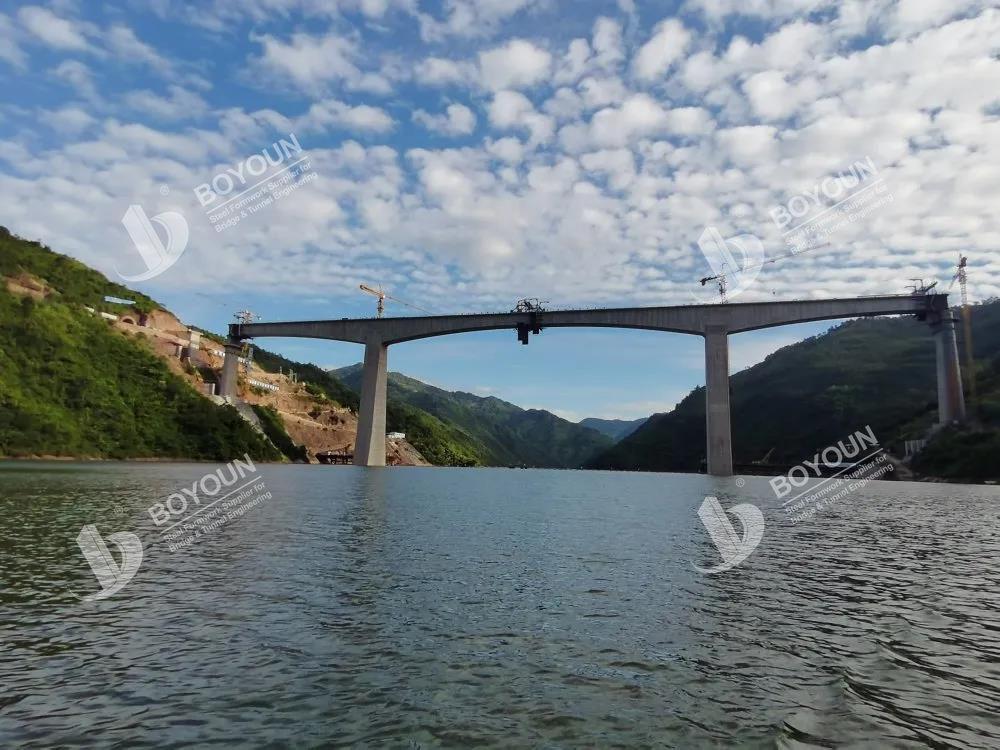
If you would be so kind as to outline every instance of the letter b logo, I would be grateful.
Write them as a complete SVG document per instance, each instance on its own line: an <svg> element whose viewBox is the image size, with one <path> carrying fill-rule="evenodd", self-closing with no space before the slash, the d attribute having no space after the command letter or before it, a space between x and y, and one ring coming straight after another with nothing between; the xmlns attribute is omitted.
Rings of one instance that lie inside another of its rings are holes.
<svg viewBox="0 0 1000 750"><path fill-rule="evenodd" d="M121 278L130 282L141 281L153 278L171 267L184 251L189 237L188 225L181 214L168 211L153 217L152 221L163 226L167 234L167 243L165 247L140 205L131 205L123 218L122 222L147 266L147 272L131 277L124 276L119 272Z"/></svg>
<svg viewBox="0 0 1000 750"><path fill-rule="evenodd" d="M694 567L701 572L706 573L722 572L737 566L749 557L761 540L764 532L764 520L761 511L754 505L747 503L736 505L728 511L737 517L743 525L742 535L737 534L724 509L715 496L707 496L699 509L698 514L723 560L723 564L712 568Z"/></svg>
<svg viewBox="0 0 1000 750"><path fill-rule="evenodd" d="M121 553L122 561L120 567L115 561L95 525L84 526L76 540L78 545L90 565L102 588L101 592L83 597L84 602L108 598L122 589L132 578L141 566L143 555L141 540L132 532L118 532L110 535L109 539L115 543Z"/></svg>

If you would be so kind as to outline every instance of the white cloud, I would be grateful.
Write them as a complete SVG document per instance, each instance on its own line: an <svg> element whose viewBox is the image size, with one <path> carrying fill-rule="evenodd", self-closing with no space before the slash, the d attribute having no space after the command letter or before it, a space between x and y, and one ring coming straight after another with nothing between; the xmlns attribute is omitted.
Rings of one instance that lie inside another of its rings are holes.
<svg viewBox="0 0 1000 750"><path fill-rule="evenodd" d="M66 60L61 63L53 70L53 74L73 86L77 95L90 99L94 99L98 97L92 70L85 64L76 60Z"/></svg>
<svg viewBox="0 0 1000 750"><path fill-rule="evenodd" d="M777 153L776 128L769 126L740 126L719 131L716 135L718 145L722 148L724 154L736 165L745 167L755 165L775 158Z"/></svg>
<svg viewBox="0 0 1000 750"><path fill-rule="evenodd" d="M506 137L487 144L487 149L492 155L501 160L510 164L519 164L525 156L525 146L520 140L510 137Z"/></svg>
<svg viewBox="0 0 1000 750"><path fill-rule="evenodd" d="M442 4L445 12L445 19L439 20L427 13L418 14L422 36L427 41L435 41L451 36L474 37L491 35L502 22L517 14L540 4L544 0L443 0Z"/></svg>
<svg viewBox="0 0 1000 750"><path fill-rule="evenodd" d="M254 66L265 74L271 82L276 84L290 80L296 87L308 93L318 94L326 90L327 85L335 82L343 84L350 90L384 94L390 93L392 89L390 82L380 73L362 71L355 62L362 56L356 40L335 34L313 35L299 32L294 34L286 41L269 34L256 38L262 49L260 55L252 61Z"/></svg>
<svg viewBox="0 0 1000 750"><path fill-rule="evenodd" d="M681 22L675 19L668 19L659 23L654 30L652 37L639 49L633 64L637 77L646 81L662 78L674 62L682 57L690 41L690 34Z"/></svg>
<svg viewBox="0 0 1000 750"><path fill-rule="evenodd" d="M174 67L151 46L138 38L130 27L122 25L115 25L108 29L104 37L104 42L114 55L122 59L147 65L151 68L169 76Z"/></svg>
<svg viewBox="0 0 1000 750"><path fill-rule="evenodd" d="M430 57L418 62L414 72L414 77L417 83L428 86L443 86L461 84L471 81L476 75L475 67L469 63L436 57Z"/></svg>
<svg viewBox="0 0 1000 750"><path fill-rule="evenodd" d="M531 135L530 144L532 146L548 141L554 133L554 122L551 117L538 113L529 99L521 93L513 91L498 91L494 97L489 107L488 112L490 123L500 130L521 129L529 131Z"/></svg>
<svg viewBox="0 0 1000 750"><path fill-rule="evenodd" d="M620 103L626 99L629 93L628 89L618 77L601 77L603 78L589 77L580 82L579 87L584 101L588 109L592 109Z"/></svg>
<svg viewBox="0 0 1000 750"><path fill-rule="evenodd" d="M0 12L0 59L18 68L24 67L26 59L25 54L19 45L16 36L16 31L13 22L5 15Z"/></svg>
<svg viewBox="0 0 1000 750"><path fill-rule="evenodd" d="M48 113L47 120L51 126L60 131L71 135L75 135L88 128L95 122L94 118L80 107L68 106Z"/></svg>
<svg viewBox="0 0 1000 750"><path fill-rule="evenodd" d="M382 134L394 130L395 122L392 117L380 108L367 105L351 106L340 101L332 99L325 99L311 106L307 113L296 120L296 126L301 127L308 131L321 132L332 130L347 130L362 133Z"/></svg>
<svg viewBox="0 0 1000 750"><path fill-rule="evenodd" d="M472 110L461 104L452 104L447 107L445 114L434 115L419 109L413 115L413 120L429 130L451 136L472 134L476 125L476 118Z"/></svg>
<svg viewBox="0 0 1000 750"><path fill-rule="evenodd" d="M592 45L595 52L595 64L604 69L614 68L625 59L625 52L622 27L620 23L610 18L602 17L595 20Z"/></svg>
<svg viewBox="0 0 1000 750"><path fill-rule="evenodd" d="M615 190L621 190L627 187L635 179L636 173L635 159L632 151L628 149L614 149L588 153L581 156L580 161L584 168L589 171L601 173L608 176L610 187Z"/></svg>
<svg viewBox="0 0 1000 750"><path fill-rule="evenodd" d="M680 107L669 110L667 117L668 129L673 133L683 136L689 136L708 135L714 126L710 114L704 109L700 107Z"/></svg>
<svg viewBox="0 0 1000 750"><path fill-rule="evenodd" d="M701 11L709 19L717 22L732 14L776 20L798 15L804 16L816 11L836 6L841 0L687 0L687 7Z"/></svg>
<svg viewBox="0 0 1000 750"><path fill-rule="evenodd" d="M239 2L227 0L229 27L218 30L225 54L182 63L168 38L153 49L126 32L78 26L88 45L86 62L63 60L48 77L24 70L25 79L66 103L55 111L5 106L0 193L9 225L113 272L106 253L135 254L119 224L123 208L133 201L192 214L192 257L244 291L294 289L304 295L352 290L356 280L380 278L411 299L448 309L457 292L472 305L506 309L522 289L569 303L688 301L706 268L694 244L707 223L729 236L751 230L775 253L784 248L767 210L870 153L897 200L844 232L834 255L819 253L766 269L746 300L897 291L906 275L939 275L960 247L978 262L976 296L1000 293L1000 233L995 210L1000 133L995 101L1000 85L1000 13L985 9L972 18L948 22L932 7L922 16L892 1L861 12L853 2L823 4L815 15L785 0L716 2L707 25L691 21L684 44L646 47L633 18L582 19L547 35L557 5L447 2L436 21L449 44L418 47L415 28L397 45L406 3L329 4L311 0L245 0L255 19L275 18L245 49L250 28L235 15ZM217 235L210 225L198 226L188 190L288 132L297 132L320 177L260 221L254 219ZM712 20L743 9L766 20L758 42L728 38ZM234 85L241 73L266 75L252 100ZM469 136L451 149L410 120L435 130ZM216 89L187 82L181 72L211 69ZM31 117L50 123L43 150L28 134ZM174 88L149 81L148 68L172 66ZM489 43L505 18L538 13ZM448 86L442 105L428 104L425 86ZM26 49L40 43L15 21L16 41ZM165 118L198 113L197 129ZM180 274L178 287L210 282ZM123 70L120 60L137 61L148 69ZM8 47L6 62L25 61ZM165 183L173 189L166 200L157 191ZM392 86L390 105L379 97Z"/></svg>
<svg viewBox="0 0 1000 750"><path fill-rule="evenodd" d="M57 49L75 51L86 51L90 46L79 23L59 16L47 9L37 6L28 6L21 8L18 12L18 20L25 29L46 45Z"/></svg>
<svg viewBox="0 0 1000 750"><path fill-rule="evenodd" d="M197 93L189 91L178 85L170 85L166 97L149 90L134 91L127 94L124 98L126 105L139 113L151 115L155 118L170 120L194 119L203 116L208 110L208 106L205 100Z"/></svg>
<svg viewBox="0 0 1000 750"><path fill-rule="evenodd" d="M756 115L765 120L778 120L790 117L799 111L805 104L814 102L819 96L819 87L814 81L807 79L795 84L790 84L785 73L778 71L765 71L751 75L744 83L744 89Z"/></svg>
<svg viewBox="0 0 1000 750"><path fill-rule="evenodd" d="M515 39L502 46L481 53L479 57L481 78L483 85L491 90L526 88L541 82L549 76L552 62L551 55L545 50L525 40Z"/></svg>
<svg viewBox="0 0 1000 750"><path fill-rule="evenodd" d="M576 39L571 41L567 50L560 61L554 79L557 84L575 83L586 71L591 57L591 48L586 39Z"/></svg>
<svg viewBox="0 0 1000 750"><path fill-rule="evenodd" d="M953 19L975 13L990 6L989 0L899 0L892 9L887 25L894 32L907 35L941 25Z"/></svg>
<svg viewBox="0 0 1000 750"><path fill-rule="evenodd" d="M559 134L564 147L572 151L584 150L594 147L601 148L622 147L633 143L637 138L656 134L667 130L670 124L669 112L654 99L646 94L634 94L627 97L620 106L603 108L594 115L588 126L578 124L564 127Z"/></svg>

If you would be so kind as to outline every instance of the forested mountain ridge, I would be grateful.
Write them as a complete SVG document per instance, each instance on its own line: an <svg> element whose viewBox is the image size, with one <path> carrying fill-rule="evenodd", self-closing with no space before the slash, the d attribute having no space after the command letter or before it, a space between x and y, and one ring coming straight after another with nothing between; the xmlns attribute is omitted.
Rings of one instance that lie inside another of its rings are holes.
<svg viewBox="0 0 1000 750"><path fill-rule="evenodd" d="M759 364L731 376L731 404L734 462L749 463L767 458L771 463L794 463L807 458L854 431L870 425L883 444L902 455L902 440L923 438L937 420L935 344L926 323L903 317L851 320L825 333L780 349ZM705 458L704 387L693 390L671 412L653 416L635 432L589 463L587 467L634 470L699 471ZM983 428L959 443L966 448L972 447L972 457L960 467L955 463L964 450L954 446L935 461L917 460L915 468L941 476L981 477L982 471L971 473L969 463L992 463L975 457L993 445L995 427L1000 426L1000 302L992 301L971 307L974 350L979 396L975 418ZM953 440L946 431L935 442ZM959 349L963 352L962 328L959 324ZM928 458L937 450L933 444L928 450Z"/></svg>
<svg viewBox="0 0 1000 750"><path fill-rule="evenodd" d="M96 313L113 306L104 299L106 295L130 299L135 310L150 311L159 308L155 301L111 281L77 261L17 237L0 226L0 456L71 456L105 458L174 458L226 460L248 453L254 459L277 460L282 457L272 444L255 431L231 407L219 406L204 398L139 341L120 334Z"/></svg>
<svg viewBox="0 0 1000 750"><path fill-rule="evenodd" d="M388 376L388 394L391 401L400 402L419 409L462 431L472 439L481 463L486 465L561 468L579 468L591 457L612 445L611 438L595 430L570 422L544 410L524 409L495 397L483 397L459 391L447 391L393 371ZM335 375L356 390L360 389L362 373L360 364L333 371Z"/></svg>

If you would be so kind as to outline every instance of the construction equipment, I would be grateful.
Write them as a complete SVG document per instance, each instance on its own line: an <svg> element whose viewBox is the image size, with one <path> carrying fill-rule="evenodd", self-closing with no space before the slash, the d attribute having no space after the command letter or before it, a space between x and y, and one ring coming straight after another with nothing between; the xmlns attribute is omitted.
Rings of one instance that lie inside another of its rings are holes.
<svg viewBox="0 0 1000 750"><path fill-rule="evenodd" d="M766 465L771 456L774 452L776 448L775 447L771 447L764 456L760 459L752 462L753 464L758 465Z"/></svg>
<svg viewBox="0 0 1000 750"><path fill-rule="evenodd" d="M406 302L390 295L383 291L380 284L377 290L364 284L359 285L361 290L378 298L377 307L377 317L382 318L385 308L385 300L391 300L395 302L427 314L434 314L427 310Z"/></svg>
<svg viewBox="0 0 1000 750"><path fill-rule="evenodd" d="M529 334L539 335L542 329L541 316L545 311L544 305L549 304L549 301L543 301L538 298L522 298L517 301L511 313L527 313L530 321L518 323L516 327L518 340L523 345L527 345L529 341Z"/></svg>
<svg viewBox="0 0 1000 750"><path fill-rule="evenodd" d="M726 304L728 300L726 299L727 282L725 273L714 276L709 276L699 279L701 286L705 286L709 281L716 281L722 304ZM761 266L774 263L783 259L803 254L807 252L825 247L829 247L831 243L824 243L801 251L794 251L772 258L767 259L762 262Z"/></svg>
<svg viewBox="0 0 1000 750"><path fill-rule="evenodd" d="M549 304L549 301L542 301L538 298L524 298L517 301L514 309L511 310L512 313L520 313L543 312L545 308L543 307L545 304Z"/></svg>
<svg viewBox="0 0 1000 750"><path fill-rule="evenodd" d="M967 269L968 265L968 258L960 253L957 269L949 287L949 292L954 286L955 282L959 281L962 304L961 313L963 321L963 331L965 358L966 389L969 397L970 410L974 416L977 412L977 401L975 367L974 363L973 352L971 318L971 309L969 304L967 287L968 277Z"/></svg>
<svg viewBox="0 0 1000 750"><path fill-rule="evenodd" d="M726 294L726 278L725 274L720 274L716 276L710 276L701 278L700 281L701 286L705 286L708 281L717 281L717 285L719 292L722 304L727 303Z"/></svg>
<svg viewBox="0 0 1000 750"><path fill-rule="evenodd" d="M926 295L937 286L938 282L936 281L929 285L925 285L924 280L919 278L911 278L910 280L915 283L907 287L915 295Z"/></svg>
<svg viewBox="0 0 1000 750"><path fill-rule="evenodd" d="M250 340L244 340L241 355L241 364L245 375L249 375L252 365L254 349ZM248 324L261 319L261 316L249 310L243 309L234 314L234 318L241 324Z"/></svg>

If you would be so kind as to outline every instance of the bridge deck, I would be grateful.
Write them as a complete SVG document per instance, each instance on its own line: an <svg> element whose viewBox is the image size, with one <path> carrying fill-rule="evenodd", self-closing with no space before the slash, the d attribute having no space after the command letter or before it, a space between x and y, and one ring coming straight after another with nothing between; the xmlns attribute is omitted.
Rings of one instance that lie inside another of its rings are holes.
<svg viewBox="0 0 1000 750"><path fill-rule="evenodd" d="M388 345L416 339L467 332L504 329L570 327L607 327L657 330L698 335L705 335L709 330L735 333L809 321L901 314L923 314L947 310L947 295L894 295L833 299L675 306L542 311L537 313L489 313L404 317L237 324L230 325L230 337L235 340L265 337L316 338L365 343L375 340Z"/></svg>

